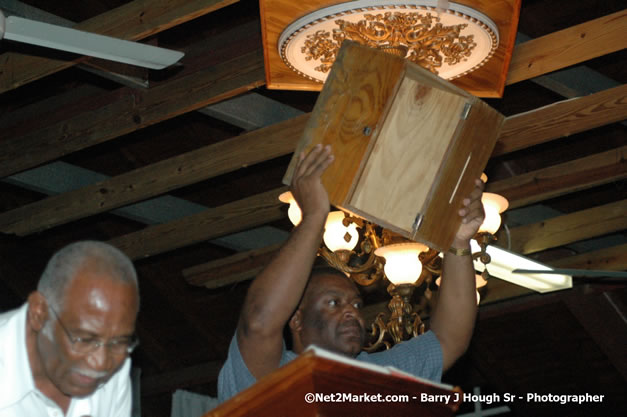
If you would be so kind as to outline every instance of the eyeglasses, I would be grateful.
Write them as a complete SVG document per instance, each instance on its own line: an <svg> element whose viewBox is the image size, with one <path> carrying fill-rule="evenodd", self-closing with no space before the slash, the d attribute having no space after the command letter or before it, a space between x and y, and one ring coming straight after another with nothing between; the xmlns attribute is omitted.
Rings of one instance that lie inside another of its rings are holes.
<svg viewBox="0 0 627 417"><path fill-rule="evenodd" d="M71 344L73 351L80 354L88 354L94 352L103 345L114 355L126 355L132 353L139 343L139 341L136 335L126 338L119 339L106 342L94 337L83 337L73 336L60 319L59 314L51 307L49 307L67 336Z"/></svg>

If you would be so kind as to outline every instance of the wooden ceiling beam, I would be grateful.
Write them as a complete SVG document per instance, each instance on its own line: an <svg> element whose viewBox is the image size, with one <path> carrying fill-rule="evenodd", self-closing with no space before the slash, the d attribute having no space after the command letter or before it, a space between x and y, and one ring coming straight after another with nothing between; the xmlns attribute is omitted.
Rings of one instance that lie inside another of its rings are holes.
<svg viewBox="0 0 627 417"><path fill-rule="evenodd" d="M74 29L110 36L132 41L140 40L170 28L237 2L239 0L172 0L165 2L154 0L136 0L75 25ZM86 57L81 57L71 61L52 59L13 52L8 52L0 56L0 93L13 89L25 84L75 65L87 59Z"/></svg>
<svg viewBox="0 0 627 417"><path fill-rule="evenodd" d="M527 112L512 116L506 118L493 152L492 157L498 156L571 135L615 122L619 122L627 118L627 85L623 85L583 97L561 101Z"/></svg>
<svg viewBox="0 0 627 417"><path fill-rule="evenodd" d="M286 214L282 209L282 204L277 197L288 188L281 187L273 190L236 201L167 223L148 227L139 231L115 238L107 242L123 251L133 260L144 258L229 234L245 230L284 218Z"/></svg>
<svg viewBox="0 0 627 417"><path fill-rule="evenodd" d="M213 261L187 268L182 271L183 276L188 283L195 286L203 286L210 289L218 288L235 283L245 281L253 278L265 267L278 251L282 244L277 244L258 249L242 252Z"/></svg>
<svg viewBox="0 0 627 417"><path fill-rule="evenodd" d="M627 244L623 244L615 246L588 252L577 255L567 257L557 260L548 262L550 265L557 268L572 268L579 269L602 270L627 271Z"/></svg>
<svg viewBox="0 0 627 417"><path fill-rule="evenodd" d="M627 24L627 9L618 12L525 42L515 47L509 67L506 85L529 79L601 56L621 50L627 47L627 39L625 35L625 28Z"/></svg>
<svg viewBox="0 0 627 417"><path fill-rule="evenodd" d="M74 106L78 107L87 102L92 102L94 97L102 96L105 92L103 88L90 84L82 84L57 95L49 96L21 107L17 110L13 111L6 111L0 119L0 129L7 134L2 138L8 138L12 135L18 136L27 132L27 129L34 129L38 128L37 121L42 125L51 124L45 117L50 117L52 111L61 112L69 114ZM29 126L21 131L20 125Z"/></svg>
<svg viewBox="0 0 627 417"><path fill-rule="evenodd" d="M166 193L172 190L230 172L234 170L293 152L309 115L305 115L289 120L164 160L82 188L47 198L13 210L0 214L0 231L23 236L88 216L104 212Z"/></svg>
<svg viewBox="0 0 627 417"><path fill-rule="evenodd" d="M264 84L263 55L261 49L234 59L208 68L145 91L140 91L126 88L110 93L112 99L99 108L70 115L65 119L20 135L7 135L12 138L0 143L0 178L41 164L74 152L115 138L142 128L209 105L260 86Z"/></svg>
<svg viewBox="0 0 627 417"><path fill-rule="evenodd" d="M608 234L621 231L627 229L627 199L552 218L536 223L510 228L510 250L517 253L528 254ZM508 240L504 233L500 231L498 244L505 244Z"/></svg>
<svg viewBox="0 0 627 417"><path fill-rule="evenodd" d="M579 191L622 179L627 178L627 145L614 149L531 172L486 184L486 191L499 194L508 199L510 209L528 205L569 193Z"/></svg>

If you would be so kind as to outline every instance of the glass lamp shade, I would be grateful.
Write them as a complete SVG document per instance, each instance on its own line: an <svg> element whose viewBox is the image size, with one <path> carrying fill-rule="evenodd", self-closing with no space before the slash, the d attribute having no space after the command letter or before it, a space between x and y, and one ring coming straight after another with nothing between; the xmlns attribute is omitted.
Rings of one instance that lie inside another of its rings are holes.
<svg viewBox="0 0 627 417"><path fill-rule="evenodd" d="M293 225L296 226L301 222L302 218L302 213L298 205L291 192L288 191L280 194L279 199L281 202L289 204L288 213L288 217Z"/></svg>
<svg viewBox="0 0 627 417"><path fill-rule="evenodd" d="M323 237L324 242L328 249L334 252L338 250L352 250L358 244L359 234L354 223L350 223L349 226L344 226L343 221L345 214L341 211L331 211L328 215L325 227L325 231Z"/></svg>
<svg viewBox="0 0 627 417"><path fill-rule="evenodd" d="M476 281L476 288L478 289L484 287L486 284L487 286L487 281L481 274L477 274L475 275Z"/></svg>
<svg viewBox="0 0 627 417"><path fill-rule="evenodd" d="M478 290L480 288L487 284L487 281L480 275L476 274L476 295L477 305L479 305L480 304L481 296ZM436 285L440 287L441 277L440 277L436 279Z"/></svg>
<svg viewBox="0 0 627 417"><path fill-rule="evenodd" d="M375 255L385 258L384 272L388 279L395 285L414 283L420 276L422 269L422 264L418 257L421 252L429 250L426 245L418 243L400 243L381 247L375 250Z"/></svg>
<svg viewBox="0 0 627 417"><path fill-rule="evenodd" d="M484 192L482 198L482 202L485 213L485 217L484 221L480 227L478 232L486 232L494 235L501 225L501 218L500 213L506 210L509 204L507 199L497 194Z"/></svg>
<svg viewBox="0 0 627 417"><path fill-rule="evenodd" d="M328 249L334 252L337 250L351 250L357 245L359 237L356 224L352 223L348 226L344 226L342 222L345 216L342 211L333 211L329 213L325 226L325 231L323 237L324 242ZM281 202L289 204L288 213L288 217L294 226L298 226L302 219L302 213L298 205L291 192L288 191L280 194L279 199Z"/></svg>
<svg viewBox="0 0 627 417"><path fill-rule="evenodd" d="M487 284L487 281L479 274L475 274L476 282L476 289L477 289L481 288ZM437 286L440 286L441 282L441 277L438 277L435 282Z"/></svg>

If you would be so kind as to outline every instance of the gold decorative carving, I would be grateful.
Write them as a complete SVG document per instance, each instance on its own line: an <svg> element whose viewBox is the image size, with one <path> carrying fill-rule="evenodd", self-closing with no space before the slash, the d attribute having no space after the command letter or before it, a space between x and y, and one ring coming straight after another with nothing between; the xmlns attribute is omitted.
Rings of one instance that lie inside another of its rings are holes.
<svg viewBox="0 0 627 417"><path fill-rule="evenodd" d="M325 74L329 71L344 40L349 39L364 45L380 49L397 56L404 57L436 74L444 62L452 66L468 58L476 46L473 35L461 36L460 33L468 24L445 26L440 22L440 18L429 13L424 14L418 13L386 12L382 14L365 14L363 19L355 23L339 19L333 22L339 26L331 33L321 29L307 37L301 51L305 56L305 60L320 60L321 64L314 69Z"/></svg>
<svg viewBox="0 0 627 417"><path fill-rule="evenodd" d="M379 313L371 327L371 336L374 340L363 349L368 352L374 352L380 349L384 346L388 349L400 342L424 333L425 327L418 313L414 311L411 301L411 297L416 287L412 284L403 284L396 286L392 283L388 287L388 291L392 298L388 304L390 312L389 320L385 322L385 313Z"/></svg>

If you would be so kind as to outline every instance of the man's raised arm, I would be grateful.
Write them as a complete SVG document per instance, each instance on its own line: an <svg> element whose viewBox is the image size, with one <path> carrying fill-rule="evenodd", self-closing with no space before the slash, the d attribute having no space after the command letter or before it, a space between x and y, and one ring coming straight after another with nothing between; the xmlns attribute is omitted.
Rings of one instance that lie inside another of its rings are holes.
<svg viewBox="0 0 627 417"><path fill-rule="evenodd" d="M239 349L249 371L257 379L273 371L279 366L282 350L283 328L296 308L304 291L323 234L324 226L330 207L327 193L320 180L321 175L333 160L330 148L317 145L306 157L301 153L292 178L291 190L302 212L302 221L292 232L290 236L274 258L252 283L247 294L237 328L237 338Z"/></svg>
<svg viewBox="0 0 627 417"><path fill-rule="evenodd" d="M459 250L468 250L467 255L454 254L450 252L444 254L442 277L437 304L431 319L431 329L437 336L442 347L443 357L443 371L447 370L466 351L471 339L477 311L475 279L475 274L470 251L470 240L477 232L485 217L481 200L484 185L480 180L476 180L476 186L469 197L464 200L464 207L459 210L459 215L463 217L462 223L455 237L452 247Z"/></svg>

